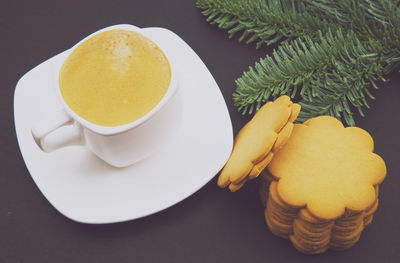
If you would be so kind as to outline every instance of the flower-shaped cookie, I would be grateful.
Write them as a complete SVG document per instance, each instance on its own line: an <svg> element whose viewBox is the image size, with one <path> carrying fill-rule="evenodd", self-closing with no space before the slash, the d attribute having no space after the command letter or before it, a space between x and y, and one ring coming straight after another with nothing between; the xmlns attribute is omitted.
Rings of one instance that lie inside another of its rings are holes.
<svg viewBox="0 0 400 263"><path fill-rule="evenodd" d="M283 201L292 206L299 207L307 207L311 214L322 219L334 219L342 215L346 209L352 211L362 211L372 205L375 200L375 193L374 186L382 182L386 174L386 167L383 159L373 152L373 140L367 132L359 128L353 127L344 128L340 121L332 117L326 116L321 116L309 120L302 124L295 124L291 137L286 144L274 157L268 166L268 170L272 176L279 180L277 188L279 195Z"/></svg>
<svg viewBox="0 0 400 263"><path fill-rule="evenodd" d="M281 96L273 102L269 102L259 109L251 121L244 126L236 137L232 153L229 159L221 173L218 180L218 186L223 187L229 186L230 191L235 191L241 188L248 179L252 179L258 176L263 169L268 165L272 158L274 153L282 147L288 140L293 129L293 122L296 118L300 110L300 105L291 103L289 96Z"/></svg>

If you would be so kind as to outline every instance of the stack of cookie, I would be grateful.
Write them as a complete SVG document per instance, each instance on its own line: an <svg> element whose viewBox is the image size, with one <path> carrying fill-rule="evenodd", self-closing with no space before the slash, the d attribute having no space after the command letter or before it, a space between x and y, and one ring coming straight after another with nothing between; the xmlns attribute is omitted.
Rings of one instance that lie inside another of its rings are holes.
<svg viewBox="0 0 400 263"><path fill-rule="evenodd" d="M336 219L325 219L316 217L310 213L307 208L294 207L287 204L281 199L277 191L277 181L272 179L268 172L263 172L261 178L260 190L261 198L265 203L266 208L264 213L266 222L271 232L276 235L285 238L289 238L295 247L300 251L307 254L317 254L325 252L329 248L336 250L341 250L349 248L357 243L365 226L369 225L372 221L373 215L377 208L378 204L378 186L376 186L376 198L372 205L365 210L361 211L352 211L346 210L342 216Z"/></svg>
<svg viewBox="0 0 400 263"><path fill-rule="evenodd" d="M288 238L299 251L309 254L323 253L330 248L338 250L346 249L354 245L359 239L364 227L370 223L378 205L378 187L385 177L386 173L385 163L377 154L373 153L373 140L367 132L357 127L344 127L340 121L330 116L322 116L310 119L301 124L293 124L300 110L300 106L291 102L289 97L282 96L273 102L269 102L260 109L249 123L244 126L236 137L232 154L219 176L218 183L219 187L228 187L233 192L241 188L247 180L255 178L264 170L260 189L261 197L266 206L265 219L270 231L281 237Z"/></svg>
<svg viewBox="0 0 400 263"><path fill-rule="evenodd" d="M303 124L295 124L291 137L285 146L275 154L267 169L263 171L260 189L261 198L265 204L265 220L272 233L285 238L289 238L295 247L303 253L312 254L322 253L329 249L341 250L349 248L357 243L365 226L370 224L378 205L378 187L385 177L386 169L384 162L380 157L372 152L373 142L368 133L361 129L353 127L344 128L340 122L332 117L323 116L308 120Z"/></svg>

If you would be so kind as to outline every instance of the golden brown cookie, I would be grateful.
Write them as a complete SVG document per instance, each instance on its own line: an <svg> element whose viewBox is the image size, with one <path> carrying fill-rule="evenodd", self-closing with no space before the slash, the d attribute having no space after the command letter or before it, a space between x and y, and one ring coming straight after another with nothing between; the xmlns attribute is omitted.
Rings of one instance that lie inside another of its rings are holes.
<svg viewBox="0 0 400 263"><path fill-rule="evenodd" d="M292 234L293 230L292 226L290 225L280 224L282 223L277 222L271 218L269 211L266 209L264 213L265 220L271 232L276 235L285 238L287 238Z"/></svg>
<svg viewBox="0 0 400 263"><path fill-rule="evenodd" d="M357 243L365 226L371 222L378 205L378 196L379 186L386 174L385 164L379 156L373 153L373 141L367 132L355 127L344 128L342 124L332 117L323 116L309 120L303 124L295 124L291 137L282 149L275 153L273 158L262 176L264 184L269 181L268 193L263 195L267 197L265 217L269 227L273 233L285 238L289 237L296 249L307 254L316 254L325 252L329 248L340 250L349 248Z"/></svg>
<svg viewBox="0 0 400 263"><path fill-rule="evenodd" d="M317 236L322 237L329 237L330 235L333 224L325 226L326 227L313 228L306 226L301 220L297 219L295 219L293 223L293 229L296 229L296 231L294 231L295 234L298 233L301 235L309 237Z"/></svg>
<svg viewBox="0 0 400 263"><path fill-rule="evenodd" d="M218 185L223 188L229 186L230 191L236 191L242 187L247 180L257 177L260 173L269 163L273 158L273 154L285 144L289 138L293 128L293 122L296 118L300 110L300 106L291 102L289 96L281 96L273 102L266 103L240 131L236 137L232 153L221 173L218 180Z"/></svg>
<svg viewBox="0 0 400 263"><path fill-rule="evenodd" d="M277 182L275 181L271 181L269 188L269 196L271 200L271 203L277 207L277 209L281 210L282 213L288 216L290 216L295 217L298 213L300 209L301 208L295 207L293 207L287 204L283 201L282 200L277 191Z"/></svg>
<svg viewBox="0 0 400 263"><path fill-rule="evenodd" d="M293 235L289 237L291 238L290 239L295 248L299 251L305 254L310 254L312 255L319 254L323 253L327 251L329 247L329 244L318 244L320 245L311 246L304 244L304 242L299 241L299 239Z"/></svg>
<svg viewBox="0 0 400 263"><path fill-rule="evenodd" d="M359 128L353 127L344 128L340 121L332 117L326 116L321 116L309 120L302 124L296 124L289 140L283 148L275 154L274 158L268 166L268 170L274 177L279 178L277 189L282 200L291 206L296 207L306 206L310 213L320 219L334 219L340 217L347 209L353 211L362 211L368 208L375 200L375 190L374 186L382 182L386 174L386 167L384 161L377 154L373 153L373 140L367 132Z"/></svg>

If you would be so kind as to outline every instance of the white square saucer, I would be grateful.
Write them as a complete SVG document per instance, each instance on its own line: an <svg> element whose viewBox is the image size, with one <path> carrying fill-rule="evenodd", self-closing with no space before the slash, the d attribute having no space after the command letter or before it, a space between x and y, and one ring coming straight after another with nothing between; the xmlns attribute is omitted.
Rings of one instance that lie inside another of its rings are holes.
<svg viewBox="0 0 400 263"><path fill-rule="evenodd" d="M35 183L50 203L61 213L72 220L84 223L112 223L130 220L152 214L172 206L196 192L217 174L229 157L233 143L233 135L231 122L225 102L217 84L205 65L193 50L176 34L164 28L144 28L175 54L174 58L179 68L179 90L171 102L177 115L175 123L176 131L164 148L146 159L127 168L115 168L103 162L85 148L80 146L71 146L49 153L42 152L33 140L31 133L32 126L46 114L61 108L54 91L52 76L55 66L65 55L65 51L42 63L24 75L17 84L14 97L14 113L16 132L20 149L26 165Z"/></svg>

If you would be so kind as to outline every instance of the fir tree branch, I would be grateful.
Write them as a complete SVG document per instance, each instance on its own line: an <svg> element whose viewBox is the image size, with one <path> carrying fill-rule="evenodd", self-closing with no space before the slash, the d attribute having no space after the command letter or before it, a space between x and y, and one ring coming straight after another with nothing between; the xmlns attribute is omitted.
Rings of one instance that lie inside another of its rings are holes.
<svg viewBox="0 0 400 263"><path fill-rule="evenodd" d="M310 100L305 96L301 102L302 110L298 117L298 121L304 121L312 117L320 115L330 115L340 119L344 119L348 125L355 125L352 108L356 108L361 116L364 116L363 107L370 108L366 99L375 99L369 90L371 87L378 88L375 82L381 77L382 69L381 65L376 63L377 55L371 53L371 56L362 56L349 65L342 62L337 62L336 68L342 68L341 74L334 72L327 74L325 85L320 87L317 96ZM371 60L368 64L365 60Z"/></svg>
<svg viewBox="0 0 400 263"><path fill-rule="evenodd" d="M350 32L344 36L340 30L335 32L329 32L324 35L320 34L319 40L313 40L308 37L301 38L288 42L284 42L274 51L272 56L267 56L258 62L246 72L236 81L237 89L233 96L235 104L243 113L251 113L259 109L263 103L282 94L286 94L292 97L299 95L303 98L303 110L299 117L300 121L313 116L327 114L340 118L344 117L348 124L354 124L350 106L357 108L362 115L362 107L368 107L365 95L370 96L369 88L376 85L372 82L380 78L382 74L381 58L382 48L379 42L373 41L363 44L354 33Z"/></svg>
<svg viewBox="0 0 400 263"><path fill-rule="evenodd" d="M302 120L318 115L328 114L345 120L350 125L354 125L353 109L357 109L363 117L363 108L368 107L367 98L374 98L369 91L370 87L377 88L376 81L400 66L400 0L394 0L198 0L197 5L207 17L207 21L223 29L227 29L230 37L241 31L240 41L247 39L247 43L257 41L257 48L264 44L269 45L273 43L281 42L280 46L274 50L273 54L262 59L236 80L237 89L233 96L235 104L243 113L254 113L265 101L283 94L294 96L299 95L302 99L302 111L297 119Z"/></svg>

